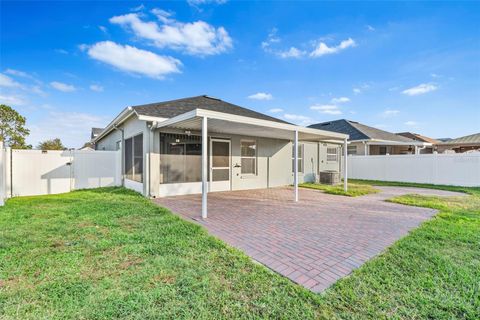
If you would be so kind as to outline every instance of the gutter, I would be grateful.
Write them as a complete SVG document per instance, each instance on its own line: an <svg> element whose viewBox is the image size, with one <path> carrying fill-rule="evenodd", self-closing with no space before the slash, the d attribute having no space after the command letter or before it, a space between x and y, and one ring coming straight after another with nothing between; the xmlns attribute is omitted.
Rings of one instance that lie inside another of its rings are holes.
<svg viewBox="0 0 480 320"><path fill-rule="evenodd" d="M127 119L133 114L135 113L134 109L131 107L127 107L115 118L112 120L98 136L91 140L92 144L97 142L102 138L113 130Z"/></svg>
<svg viewBox="0 0 480 320"><path fill-rule="evenodd" d="M114 125L114 130L117 130L121 132L121 146L120 150L121 154L121 184L124 188L125 184L125 174L124 169L125 167L124 162L125 164L125 159L124 144L125 146L124 140L125 142L124 135L124 129L122 128L117 127L117 125Z"/></svg>

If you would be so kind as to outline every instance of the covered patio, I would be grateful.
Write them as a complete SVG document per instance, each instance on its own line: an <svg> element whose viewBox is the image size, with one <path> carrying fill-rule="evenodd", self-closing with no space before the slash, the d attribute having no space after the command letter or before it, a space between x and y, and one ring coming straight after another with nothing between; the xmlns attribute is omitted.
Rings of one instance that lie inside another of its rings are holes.
<svg viewBox="0 0 480 320"><path fill-rule="evenodd" d="M379 194L354 198L326 194L316 190L299 188L299 202L292 197L293 187L282 187L266 189L209 193L209 219L200 219L198 213L202 206L202 195L190 195L160 198L154 200L158 205L168 208L185 219L202 225L213 235L244 252L258 262L315 292L323 291L339 279L347 275L371 258L377 255L422 222L431 217L436 211L431 209L406 206L383 201L386 197L413 192L420 193L425 190L414 191L388 187Z"/></svg>
<svg viewBox="0 0 480 320"><path fill-rule="evenodd" d="M215 180L216 176L231 177L235 178L231 168L240 168L240 164L233 165L231 158L231 143L215 137L225 135L233 135L273 139L285 141L292 141L293 150L299 150L299 142L327 142L343 145L342 175L344 179L344 187L347 191L347 143L348 135L316 129L302 127L290 124L202 109L196 109L163 121L152 123L151 130L153 131L181 133L187 135L199 136L201 140L201 209L196 212L205 220L208 216L208 209L214 206L208 206L208 197L209 191L219 191L215 188L218 184ZM299 198L298 182L299 162L299 152L293 152L292 159L293 187L290 192L292 201L297 202ZM218 154L211 150L215 147L214 143L227 152ZM287 168L283 167L269 168L267 163L268 170L278 172L285 172ZM259 187L246 186L242 189L251 189ZM216 166L217 161L223 165ZM257 148L255 143L251 148ZM242 163L245 167L248 162Z"/></svg>

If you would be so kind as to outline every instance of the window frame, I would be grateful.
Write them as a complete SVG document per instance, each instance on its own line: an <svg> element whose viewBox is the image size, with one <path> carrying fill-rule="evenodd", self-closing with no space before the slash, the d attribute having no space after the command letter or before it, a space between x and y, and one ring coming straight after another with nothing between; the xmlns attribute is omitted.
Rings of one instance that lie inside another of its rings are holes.
<svg viewBox="0 0 480 320"><path fill-rule="evenodd" d="M128 148L123 148L125 149L121 151L124 153L125 160L124 167L124 174L126 179L140 183L143 183L144 179L144 147L143 132L136 134L124 139L124 144L127 145L129 140L131 140L131 149L128 156L127 153ZM141 156L135 156L135 138L141 135ZM136 174L135 171L135 159L139 158L141 159L141 172L140 179L135 179ZM131 174L127 173L129 168L127 168L127 157L131 158L130 159L131 170Z"/></svg>
<svg viewBox="0 0 480 320"><path fill-rule="evenodd" d="M299 163L298 169L298 173L304 173L304 148L305 144L301 143L301 145L299 142L298 146L299 154L297 155L297 159ZM294 153L295 146L296 145L292 144L292 162L291 160L292 166L292 174L294 171L294 165L295 157L294 159L295 154Z"/></svg>
<svg viewBox="0 0 480 320"><path fill-rule="evenodd" d="M358 146L356 145L348 145L347 148L347 155L357 155L358 153ZM354 147L354 152L351 152L350 149L353 149Z"/></svg>
<svg viewBox="0 0 480 320"><path fill-rule="evenodd" d="M326 152L326 161L329 162L338 162L339 157L338 152L339 148L337 147L328 147L327 145ZM334 156L335 158L333 161L331 158L329 159L329 156ZM335 153L332 153L328 151L335 150Z"/></svg>
<svg viewBox="0 0 480 320"><path fill-rule="evenodd" d="M253 139L241 139L240 142L240 162L242 166L240 171L242 176L257 176L258 174L258 166L257 168L258 162L258 147L257 140ZM255 151L255 155L253 156L243 156L242 153L242 146L244 142L249 143L253 143L255 147L254 149ZM253 159L254 161L254 166L253 164L254 172L252 173L246 173L242 172L243 168L242 160L244 159Z"/></svg>

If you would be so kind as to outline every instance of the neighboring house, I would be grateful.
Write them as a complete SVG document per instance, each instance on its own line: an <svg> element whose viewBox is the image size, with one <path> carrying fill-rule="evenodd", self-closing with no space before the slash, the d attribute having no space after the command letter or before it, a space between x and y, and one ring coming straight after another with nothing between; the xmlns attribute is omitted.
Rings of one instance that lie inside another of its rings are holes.
<svg viewBox="0 0 480 320"><path fill-rule="evenodd" d="M434 152L432 151L436 151L437 145L442 142L441 141L436 139L430 138L416 133L408 132L402 132L396 134L404 137L409 138L416 141L424 142L432 144L431 146L426 146L423 148L418 148L421 150L419 150L421 154L430 154Z"/></svg>
<svg viewBox="0 0 480 320"><path fill-rule="evenodd" d="M91 140L95 139L104 129L105 128L97 128L93 127L92 129L91 127Z"/></svg>
<svg viewBox="0 0 480 320"><path fill-rule="evenodd" d="M450 139L444 142L441 142L437 147L439 153L451 152L460 153L469 152L477 150L480 150L480 133L470 135L461 137L454 139Z"/></svg>
<svg viewBox="0 0 480 320"><path fill-rule="evenodd" d="M152 197L202 193L203 181L208 187L208 191L223 191L273 187L294 184L294 159L293 144L297 135L298 141L298 152L296 156L298 165L298 181L316 181L320 170L340 170L340 144L345 143L348 135L298 126L270 116L260 113L208 96L199 96L183 99L130 107L125 109L99 134L92 140L97 150L112 150L123 149L124 185Z"/></svg>
<svg viewBox="0 0 480 320"><path fill-rule="evenodd" d="M425 147L430 147L432 143L417 141L382 130L353 121L342 119L338 120L315 124L308 127L318 129L334 132L348 134L349 136L348 155L359 155L412 154L418 153L419 149Z"/></svg>

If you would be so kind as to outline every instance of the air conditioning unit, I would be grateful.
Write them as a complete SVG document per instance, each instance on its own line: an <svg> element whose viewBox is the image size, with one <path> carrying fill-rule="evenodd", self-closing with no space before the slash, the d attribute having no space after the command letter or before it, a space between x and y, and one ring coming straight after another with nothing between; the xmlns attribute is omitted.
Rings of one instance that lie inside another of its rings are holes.
<svg viewBox="0 0 480 320"><path fill-rule="evenodd" d="M321 184L334 185L338 184L341 182L340 177L340 173L336 171L330 170L326 170L328 171L321 171L320 174L320 182Z"/></svg>

